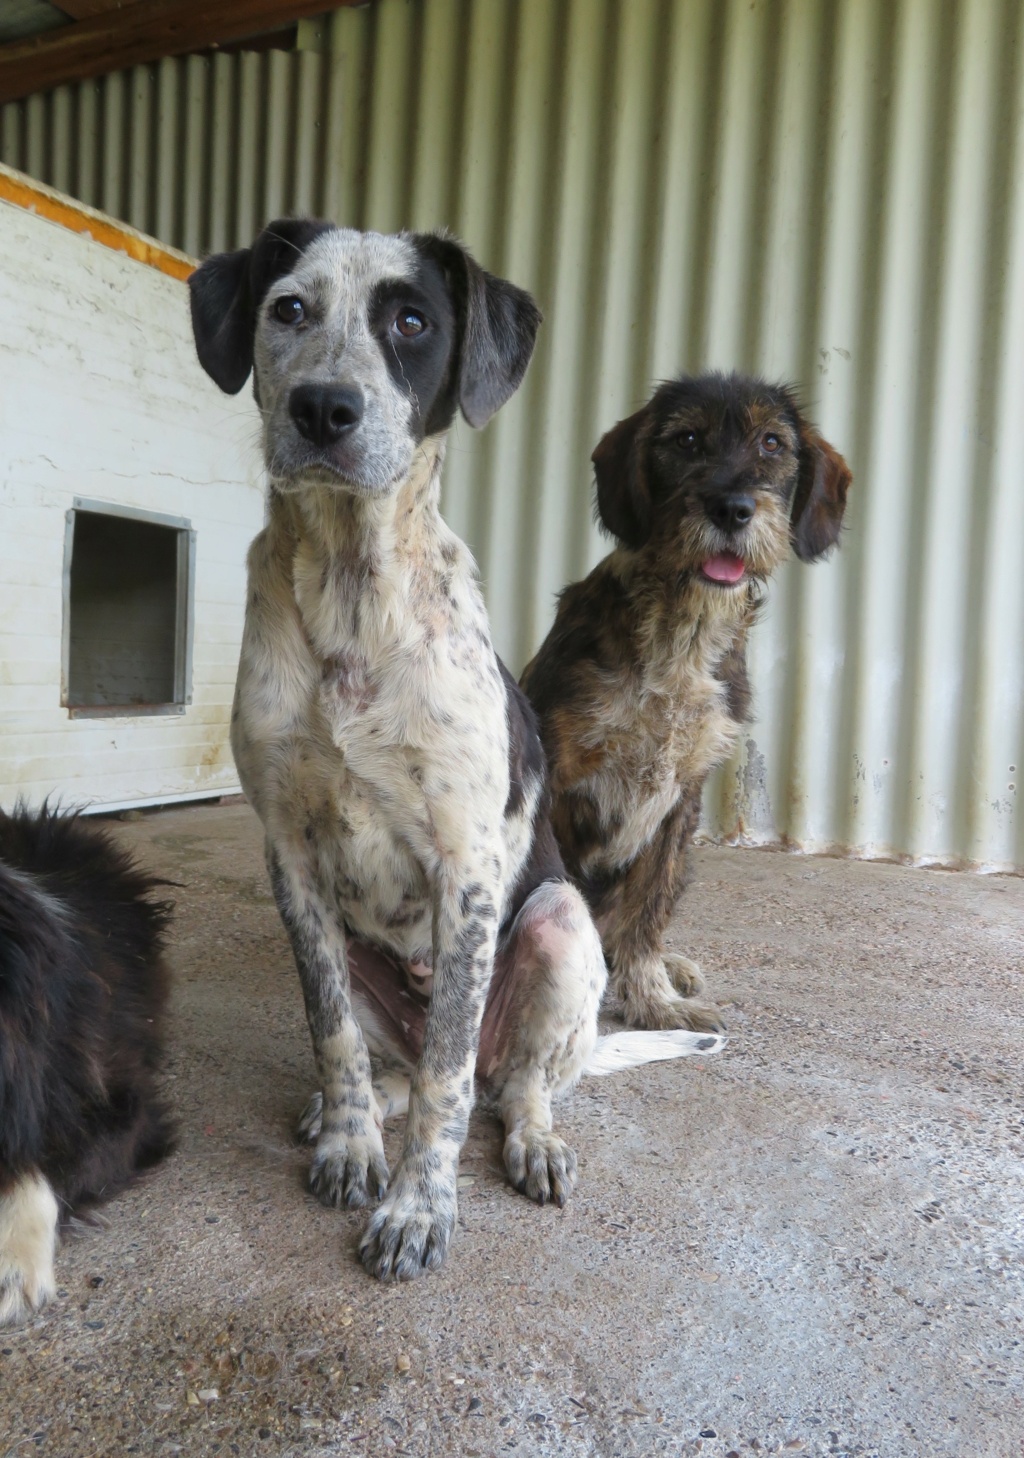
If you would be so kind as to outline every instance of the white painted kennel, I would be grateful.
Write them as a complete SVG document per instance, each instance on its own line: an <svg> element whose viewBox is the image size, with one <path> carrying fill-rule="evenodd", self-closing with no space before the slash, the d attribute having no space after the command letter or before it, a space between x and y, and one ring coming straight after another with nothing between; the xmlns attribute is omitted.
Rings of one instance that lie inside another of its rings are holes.
<svg viewBox="0 0 1024 1458"><path fill-rule="evenodd" d="M251 400L228 399L209 390L193 352L185 282L191 261L6 169L0 169L0 675L0 806L23 794L33 804L54 793L67 803L106 809L219 795L238 789L228 741L230 709L242 624L247 546L262 524L263 506Z"/></svg>

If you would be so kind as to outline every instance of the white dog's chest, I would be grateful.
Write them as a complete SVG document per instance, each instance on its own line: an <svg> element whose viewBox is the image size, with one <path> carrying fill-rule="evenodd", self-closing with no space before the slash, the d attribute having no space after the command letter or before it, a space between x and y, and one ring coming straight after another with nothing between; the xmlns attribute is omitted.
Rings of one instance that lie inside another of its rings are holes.
<svg viewBox="0 0 1024 1458"><path fill-rule="evenodd" d="M292 770L296 805L303 806L312 833L307 837L317 863L322 887L350 931L411 959L422 959L431 947L430 879L433 869L429 847L430 805L421 788L412 784L397 757L389 751L376 757L373 778L357 772L344 751L322 743L296 757Z"/></svg>
<svg viewBox="0 0 1024 1458"><path fill-rule="evenodd" d="M496 695L457 674L447 677L446 707L427 688L436 678L437 664L410 665L404 678L406 692L395 694L392 684L396 677L346 663L326 665L316 710L327 732L320 737L314 773L319 782L321 811L334 824L322 854L336 863L324 866L334 884L339 908L350 929L413 957L429 951L431 932L430 887L442 863L467 869L479 864L501 845L502 817L508 777L503 717Z"/></svg>
<svg viewBox="0 0 1024 1458"><path fill-rule="evenodd" d="M443 865L462 876L483 865L498 866L499 882L507 876L504 813L509 787L506 695L486 632L471 614L468 622L444 624L438 611L405 610L413 594L395 595L389 615L364 611L348 622L341 607L290 587L292 632L269 639L260 613L249 613L240 673L235 748L242 779L260 813L291 818L291 834L302 839L316 858L321 885L350 931L416 961L431 954L432 887ZM292 684L291 694L267 714L261 693L266 658L277 659L272 678ZM329 638L329 651L317 650L317 638ZM472 587L466 606L475 606L478 596Z"/></svg>

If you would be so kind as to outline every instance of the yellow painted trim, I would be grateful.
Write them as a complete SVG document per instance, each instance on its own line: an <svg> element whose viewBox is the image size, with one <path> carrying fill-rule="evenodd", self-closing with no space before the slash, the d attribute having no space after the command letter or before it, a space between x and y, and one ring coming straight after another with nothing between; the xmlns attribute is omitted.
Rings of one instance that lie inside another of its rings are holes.
<svg viewBox="0 0 1024 1458"><path fill-rule="evenodd" d="M43 217L115 251L123 253L180 281L185 281L197 266L196 262L183 253L167 248L141 233L97 210L88 207L9 168L0 166L0 199Z"/></svg>

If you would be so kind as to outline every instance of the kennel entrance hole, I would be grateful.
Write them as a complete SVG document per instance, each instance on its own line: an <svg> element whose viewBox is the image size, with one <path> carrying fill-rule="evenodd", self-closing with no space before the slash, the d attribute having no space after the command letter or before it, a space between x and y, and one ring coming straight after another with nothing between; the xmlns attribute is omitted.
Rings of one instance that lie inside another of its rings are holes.
<svg viewBox="0 0 1024 1458"><path fill-rule="evenodd" d="M187 522L140 513L77 507L69 512L65 604L65 704L73 715L164 713L182 712L190 697L190 632L194 535Z"/></svg>

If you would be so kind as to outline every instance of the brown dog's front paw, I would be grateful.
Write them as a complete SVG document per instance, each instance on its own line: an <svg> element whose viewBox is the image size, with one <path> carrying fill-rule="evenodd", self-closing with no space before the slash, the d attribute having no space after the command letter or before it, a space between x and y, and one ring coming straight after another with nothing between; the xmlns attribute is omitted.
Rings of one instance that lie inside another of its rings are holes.
<svg viewBox="0 0 1024 1458"><path fill-rule="evenodd" d="M706 981L697 964L689 958L679 953L667 953L664 958L664 965L668 978L678 994L684 999L698 997L705 991Z"/></svg>
<svg viewBox="0 0 1024 1458"><path fill-rule="evenodd" d="M663 997L626 997L623 1003L624 1020L631 1027L652 1030L688 1029L698 1032L721 1033L726 1029L723 1013L717 1005L701 999L670 995Z"/></svg>

